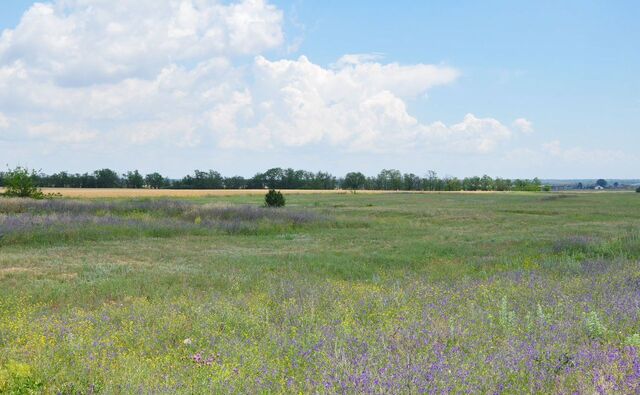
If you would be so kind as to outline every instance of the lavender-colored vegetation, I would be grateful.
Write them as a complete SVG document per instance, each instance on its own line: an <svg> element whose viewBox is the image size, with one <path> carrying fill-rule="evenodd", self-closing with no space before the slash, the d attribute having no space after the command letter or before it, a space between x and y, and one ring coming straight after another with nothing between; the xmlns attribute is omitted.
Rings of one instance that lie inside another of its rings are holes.
<svg viewBox="0 0 640 395"><path fill-rule="evenodd" d="M114 227L135 230L185 232L207 229L223 231L229 233L251 233L270 224L277 224L294 226L314 222L323 221L325 218L314 212L285 209L274 209L244 205L228 205L224 206L205 204L195 204L183 201L171 200L150 200L115 202L64 200L0 199L0 239L15 234L36 231L44 231L51 233L80 229L84 227L96 229Z"/></svg>

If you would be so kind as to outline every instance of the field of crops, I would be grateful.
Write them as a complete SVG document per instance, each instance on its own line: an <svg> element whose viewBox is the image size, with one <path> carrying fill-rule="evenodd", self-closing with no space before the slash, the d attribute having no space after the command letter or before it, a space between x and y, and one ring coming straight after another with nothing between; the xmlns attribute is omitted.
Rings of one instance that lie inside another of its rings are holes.
<svg viewBox="0 0 640 395"><path fill-rule="evenodd" d="M286 209L262 209L262 194L188 194L151 199L145 190L142 195L72 195L95 198L41 200L0 199L0 392L19 393L548 393L638 393L640 381L640 195L632 193L446 193L414 194L286 193Z"/></svg>

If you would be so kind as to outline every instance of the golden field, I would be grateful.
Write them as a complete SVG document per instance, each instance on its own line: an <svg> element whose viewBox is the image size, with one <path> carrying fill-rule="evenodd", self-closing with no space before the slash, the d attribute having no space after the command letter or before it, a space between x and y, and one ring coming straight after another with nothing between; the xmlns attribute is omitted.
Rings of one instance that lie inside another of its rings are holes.
<svg viewBox="0 0 640 395"><path fill-rule="evenodd" d="M263 195L267 191L263 189L218 190L197 190L185 189L181 190L163 189L145 189L107 188L41 188L44 193L60 194L65 197L76 198L121 198L144 197L186 197L228 196L247 195ZM290 194L344 194L350 192L343 190L282 190L283 193ZM382 193L391 191L358 191L358 193ZM5 190L0 187L0 193Z"/></svg>

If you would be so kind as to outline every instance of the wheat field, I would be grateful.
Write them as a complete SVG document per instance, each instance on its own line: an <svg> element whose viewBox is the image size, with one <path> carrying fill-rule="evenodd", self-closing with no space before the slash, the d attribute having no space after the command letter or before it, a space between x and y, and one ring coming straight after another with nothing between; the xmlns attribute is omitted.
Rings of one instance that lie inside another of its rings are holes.
<svg viewBox="0 0 640 395"><path fill-rule="evenodd" d="M137 189L115 188L42 188L43 193L59 194L64 197L75 198L126 198L149 197L198 197L231 196L242 195L247 196L262 195L266 193L266 190L260 189L217 190L169 189ZM288 194L317 194L321 193L340 194L348 193L348 191L340 190L284 190L281 192ZM363 192L370 193L376 191L365 191ZM0 193L5 191L0 188Z"/></svg>

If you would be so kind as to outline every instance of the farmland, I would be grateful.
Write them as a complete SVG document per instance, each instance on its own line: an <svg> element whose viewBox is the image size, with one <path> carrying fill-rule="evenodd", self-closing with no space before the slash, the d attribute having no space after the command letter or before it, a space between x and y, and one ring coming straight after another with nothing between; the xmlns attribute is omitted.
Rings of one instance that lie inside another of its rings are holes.
<svg viewBox="0 0 640 395"><path fill-rule="evenodd" d="M574 393L640 392L640 197L633 193L285 193L288 205L282 209L261 209L263 191L223 193L176 191L177 195L85 192L51 200L0 199L0 391L59 393L301 393Z"/></svg>

